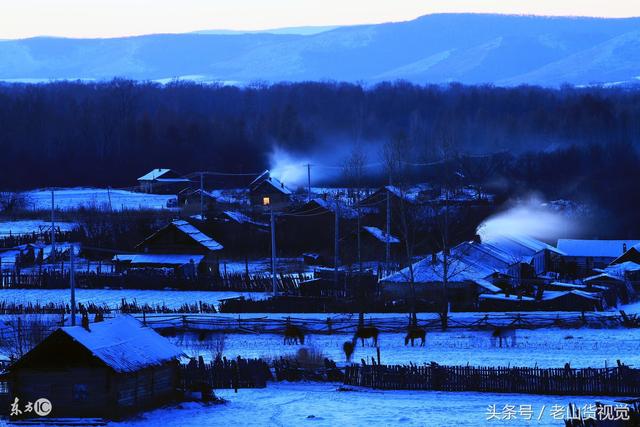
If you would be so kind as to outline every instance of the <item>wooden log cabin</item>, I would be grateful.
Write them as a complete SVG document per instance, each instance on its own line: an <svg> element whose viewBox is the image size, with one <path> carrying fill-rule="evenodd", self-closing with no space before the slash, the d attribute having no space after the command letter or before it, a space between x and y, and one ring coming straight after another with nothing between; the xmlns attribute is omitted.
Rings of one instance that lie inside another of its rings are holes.
<svg viewBox="0 0 640 427"><path fill-rule="evenodd" d="M180 350L166 339L130 316L120 316L114 319L83 326L60 327L25 355L7 368L3 376L8 385L11 403L17 398L22 405L43 398L50 400L52 409L48 417L87 417L116 418L144 409L156 407L175 399L178 379ZM32 412L21 416L35 416Z"/></svg>

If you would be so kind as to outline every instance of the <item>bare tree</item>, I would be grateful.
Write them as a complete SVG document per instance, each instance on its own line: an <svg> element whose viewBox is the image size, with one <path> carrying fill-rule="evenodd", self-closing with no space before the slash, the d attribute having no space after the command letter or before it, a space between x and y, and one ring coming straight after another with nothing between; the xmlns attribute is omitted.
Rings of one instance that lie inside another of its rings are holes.
<svg viewBox="0 0 640 427"><path fill-rule="evenodd" d="M362 258L361 231L362 226L361 221L361 206L360 202L362 197L362 183L366 159L366 155L358 143L353 148L349 156L344 165L344 173L346 181L353 192L353 203L356 208L357 220L357 241L356 246L358 269L360 273L363 269Z"/></svg>
<svg viewBox="0 0 640 427"><path fill-rule="evenodd" d="M411 202L409 194L410 186L408 167L412 154L412 148L407 138L403 135L399 135L387 142L383 148L383 157L389 178L390 184L387 190L395 192L398 200L397 212L395 216L399 225L399 230L404 248L405 261L408 269L408 280L410 288L410 302L412 314L415 314L416 304L415 278L413 264L413 256L415 236L416 214L415 204ZM390 230L385 235L385 239L391 240Z"/></svg>

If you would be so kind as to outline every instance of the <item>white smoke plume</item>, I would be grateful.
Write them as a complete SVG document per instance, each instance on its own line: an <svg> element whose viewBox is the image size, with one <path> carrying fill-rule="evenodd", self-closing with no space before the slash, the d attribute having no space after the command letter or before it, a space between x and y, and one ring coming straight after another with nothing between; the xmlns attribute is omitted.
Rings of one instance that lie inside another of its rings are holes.
<svg viewBox="0 0 640 427"><path fill-rule="evenodd" d="M489 217L478 227L477 232L483 241L492 241L504 236L515 235L521 235L528 236L551 242L561 238L570 236L579 232L579 225L576 218L571 218L567 215L550 208L547 203L543 203L537 196L532 196L524 200L517 201L505 210Z"/></svg>

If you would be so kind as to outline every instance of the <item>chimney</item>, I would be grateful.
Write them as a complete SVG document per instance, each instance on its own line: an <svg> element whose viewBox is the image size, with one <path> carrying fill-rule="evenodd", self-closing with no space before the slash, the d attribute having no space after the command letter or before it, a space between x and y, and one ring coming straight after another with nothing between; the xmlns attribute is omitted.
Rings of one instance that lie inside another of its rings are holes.
<svg viewBox="0 0 640 427"><path fill-rule="evenodd" d="M623 254L627 252L627 247L626 242L623 242L622 247Z"/></svg>
<svg viewBox="0 0 640 427"><path fill-rule="evenodd" d="M431 262L433 265L437 264L437 255L435 251L433 252L432 253Z"/></svg>
<svg viewBox="0 0 640 427"><path fill-rule="evenodd" d="M481 238L479 234L475 234L473 238L473 242L477 244L481 244L482 243Z"/></svg>

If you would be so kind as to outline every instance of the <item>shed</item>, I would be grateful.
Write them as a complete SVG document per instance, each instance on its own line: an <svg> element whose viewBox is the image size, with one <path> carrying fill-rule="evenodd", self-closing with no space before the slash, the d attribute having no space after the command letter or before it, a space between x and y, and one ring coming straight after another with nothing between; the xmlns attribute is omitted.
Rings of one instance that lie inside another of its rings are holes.
<svg viewBox="0 0 640 427"><path fill-rule="evenodd" d="M158 406L177 398L178 360L183 354L181 350L151 329L130 316L120 316L111 320L90 324L87 329L81 326L62 327L53 332L39 344L8 368L5 373L9 386L10 397L12 401L16 398L23 402L46 398L52 403L51 417L95 417L112 418L140 410Z"/></svg>

